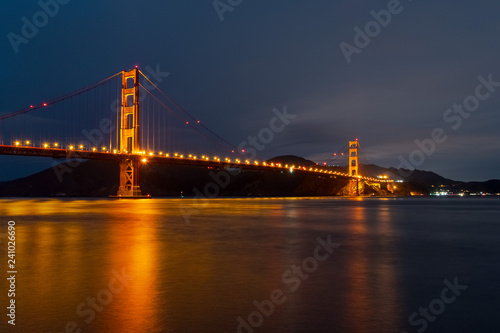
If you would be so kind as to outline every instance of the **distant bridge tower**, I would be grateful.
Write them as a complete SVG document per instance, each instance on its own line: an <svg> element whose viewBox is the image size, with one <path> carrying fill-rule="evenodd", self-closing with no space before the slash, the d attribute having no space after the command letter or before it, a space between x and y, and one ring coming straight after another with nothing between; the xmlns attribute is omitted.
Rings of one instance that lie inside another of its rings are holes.
<svg viewBox="0 0 500 333"><path fill-rule="evenodd" d="M358 166L359 168L358 161L358 152L359 144L357 138L356 141L349 141L349 175L352 177L357 177L359 174ZM359 183L358 178L354 179L351 179L349 189L350 195L359 195Z"/></svg>
<svg viewBox="0 0 500 333"><path fill-rule="evenodd" d="M139 125L139 70L136 68L129 71L122 71L122 99L120 119L120 141L119 145L121 154L129 154L126 159L119 161L120 169L120 184L117 197L143 197L139 185L139 176L140 156L136 155L141 151Z"/></svg>

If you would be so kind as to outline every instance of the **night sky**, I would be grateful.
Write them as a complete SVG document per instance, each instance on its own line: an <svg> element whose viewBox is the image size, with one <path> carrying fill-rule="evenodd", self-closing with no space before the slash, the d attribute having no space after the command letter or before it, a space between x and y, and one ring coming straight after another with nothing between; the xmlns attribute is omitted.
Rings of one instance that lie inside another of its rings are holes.
<svg viewBox="0 0 500 333"><path fill-rule="evenodd" d="M169 74L158 86L215 132L236 145L268 126L275 108L297 116L257 155L260 160L279 155L293 154L321 162L355 138L359 138L363 152L361 162L398 167L402 159L415 162L417 169L430 170L448 178L467 181L500 178L500 113L500 75L500 20L500 1L444 1L402 0L399 6L395 0L374 1L334 0L220 0L94 1L62 0L57 13L32 37L13 47L9 35L22 36L23 16L30 22L41 8L37 1L5 1L1 15L1 34L0 53L3 66L0 87L2 103L0 114L14 111L67 93L134 66L157 68ZM0 156L0 180L14 179L51 166L51 159ZM453 111L454 104L468 103L461 112ZM428 156L414 141L425 142ZM381 23L374 23L377 15Z"/></svg>

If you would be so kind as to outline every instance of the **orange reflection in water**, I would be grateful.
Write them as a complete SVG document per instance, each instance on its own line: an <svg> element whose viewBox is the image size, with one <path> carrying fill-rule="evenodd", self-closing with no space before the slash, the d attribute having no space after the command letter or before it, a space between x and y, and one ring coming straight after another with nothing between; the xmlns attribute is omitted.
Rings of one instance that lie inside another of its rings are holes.
<svg viewBox="0 0 500 333"><path fill-rule="evenodd" d="M398 304L396 271L393 263L387 262L383 255L378 257L371 256L373 252L384 253L380 249L374 250L370 246L379 246L391 248L388 236L392 235L393 231L392 219L389 211L379 207L374 212L363 205L352 207L351 230L355 236L352 248L352 257L349 261L347 269L349 278L349 282L346 303L348 327L357 332L378 332L391 328L373 327L374 319L389 318L397 315L397 304ZM380 242L369 242L374 239ZM375 214L376 218L370 218ZM393 322L391 319L386 322Z"/></svg>
<svg viewBox="0 0 500 333"><path fill-rule="evenodd" d="M123 290L113 295L113 300L110 304L108 312L115 320L106 320L102 323L106 328L102 331L117 332L139 332L146 331L156 325L158 303L156 305L158 260L158 246L155 223L149 218L154 211L151 203L146 200L138 200L119 202L118 207L109 213L115 221L118 214L124 223L111 223L109 233L109 267L111 271L109 276L110 280L116 279L117 274L122 276L126 282ZM128 214L124 214L121 206L125 206ZM116 286L118 290L121 284L117 282Z"/></svg>
<svg viewBox="0 0 500 333"><path fill-rule="evenodd" d="M349 314L346 319L349 323L348 327L352 327L353 331L360 332L366 329L366 320L370 315L370 310L369 305L371 302L369 298L371 285L367 260L365 253L369 250L365 235L367 231L366 219L364 205L351 207L351 230L356 238L351 259L349 260L347 269L348 271L349 281L346 306L346 309Z"/></svg>

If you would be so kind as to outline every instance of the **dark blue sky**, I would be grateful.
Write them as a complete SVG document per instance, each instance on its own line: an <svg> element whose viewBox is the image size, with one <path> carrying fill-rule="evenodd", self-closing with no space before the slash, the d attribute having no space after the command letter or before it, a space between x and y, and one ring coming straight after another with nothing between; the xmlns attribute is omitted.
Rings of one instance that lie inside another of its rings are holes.
<svg viewBox="0 0 500 333"><path fill-rule="evenodd" d="M25 106L62 95L135 65L157 67L170 74L159 86L217 133L236 145L269 125L273 108L286 109L297 117L257 156L262 159L278 155L293 154L321 161L346 144L349 139L359 138L364 152L362 162L397 167L402 159L417 161L416 168L434 171L446 177L459 180L485 180L500 177L500 129L500 91L480 90L485 96L476 111L467 112L467 118L445 111L475 94L479 75L500 82L499 58L500 3L493 1L416 1L402 0L390 22L378 31L373 30L370 43L353 54L349 64L339 45L342 41L354 46L355 26L365 31L365 25L375 19L369 12L385 9L394 1L302 0L243 0L220 18L211 0L105 1L72 1L60 6L59 12L26 43L20 44L16 53L8 37L9 32L22 35L23 16L30 21L41 8L37 1L7 1L0 15L2 39L0 51L3 66L0 87L3 102L0 114L17 110ZM0 157L1 180L24 176L51 165L50 159L7 157ZM435 151L421 161L415 140L429 140L435 128L441 128L448 139L435 144Z"/></svg>

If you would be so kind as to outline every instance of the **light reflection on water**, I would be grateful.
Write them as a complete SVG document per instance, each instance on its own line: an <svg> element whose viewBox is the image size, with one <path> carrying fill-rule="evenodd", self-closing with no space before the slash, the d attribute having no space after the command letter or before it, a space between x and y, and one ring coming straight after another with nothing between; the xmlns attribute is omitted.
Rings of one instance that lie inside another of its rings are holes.
<svg viewBox="0 0 500 333"><path fill-rule="evenodd" d="M190 199L114 200L0 199L0 215L17 222L18 304L18 329L23 332L63 332L68 322L75 322L83 332L236 332L238 315L246 318L256 308L251 302L269 299L271 290L279 288L285 291L286 302L275 307L274 312L255 332L398 332L408 327L408 315L435 298L443 279L463 276L470 281L486 279L484 275L474 276L487 248L492 256L499 253L496 239L490 237L500 228L493 221L498 217L499 201L440 201L404 199L288 198L284 199L217 199L200 201L196 207ZM305 279L294 293L282 279L282 274L313 254L317 237L328 237L342 246ZM468 322L457 322L461 312L446 311L433 328L467 327ZM124 273L133 277L120 289L115 276ZM88 302L96 297L105 303L94 308ZM461 256L461 265L449 264L453 256ZM187 224L182 211L192 213ZM433 219L432 216L447 216L453 220ZM459 301L466 305L468 295Z"/></svg>

